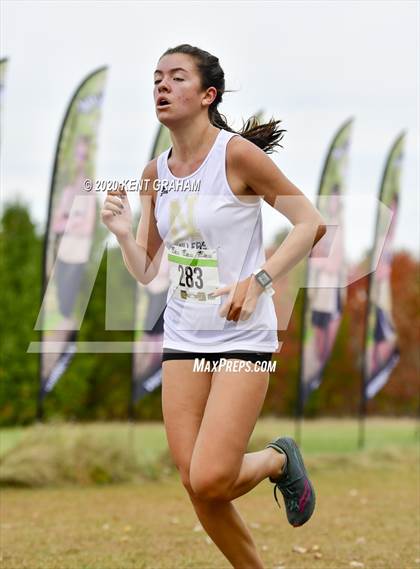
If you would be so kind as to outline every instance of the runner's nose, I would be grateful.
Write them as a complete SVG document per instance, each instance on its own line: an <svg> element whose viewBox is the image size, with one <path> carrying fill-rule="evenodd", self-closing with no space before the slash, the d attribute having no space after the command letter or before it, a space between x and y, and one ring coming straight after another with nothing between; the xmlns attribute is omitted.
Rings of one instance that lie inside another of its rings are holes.
<svg viewBox="0 0 420 569"><path fill-rule="evenodd" d="M165 92L168 92L168 86L166 83L166 79L161 79L161 80L158 86L158 94L161 94L165 89Z"/></svg>

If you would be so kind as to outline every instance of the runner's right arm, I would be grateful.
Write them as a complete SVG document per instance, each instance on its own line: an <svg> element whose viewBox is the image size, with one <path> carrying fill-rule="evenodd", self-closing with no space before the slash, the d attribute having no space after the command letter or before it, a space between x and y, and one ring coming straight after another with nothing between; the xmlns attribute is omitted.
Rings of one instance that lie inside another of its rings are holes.
<svg viewBox="0 0 420 569"><path fill-rule="evenodd" d="M141 204L141 214L135 239L131 229L131 212L128 200L117 197L115 193L106 200L108 209L117 213L119 208L118 201L124 204L121 217L108 212L106 218L103 214L103 220L114 233L120 245L125 265L134 278L142 284L146 285L153 280L159 271L162 255L165 248L157 228L154 212L154 201L156 197L153 182L157 177L156 158L147 164L143 171L141 188L139 192ZM147 189L143 189L145 178L150 180Z"/></svg>

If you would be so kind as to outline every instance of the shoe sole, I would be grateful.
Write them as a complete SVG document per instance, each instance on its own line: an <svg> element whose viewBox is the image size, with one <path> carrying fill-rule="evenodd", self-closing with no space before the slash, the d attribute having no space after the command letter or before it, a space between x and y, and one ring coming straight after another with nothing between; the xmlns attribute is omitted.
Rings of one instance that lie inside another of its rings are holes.
<svg viewBox="0 0 420 569"><path fill-rule="evenodd" d="M293 448L296 454L297 458L307 480L311 490L311 494L313 498L311 508L308 512L307 517L303 521L298 524L290 524L294 527L300 527L310 519L314 511L316 502L316 496L314 488L306 470L303 459L302 455L298 446L293 438L287 437L280 437L289 443ZM268 444L267 446L275 445L277 450L281 449L282 452L286 452L279 446L277 446L275 442Z"/></svg>

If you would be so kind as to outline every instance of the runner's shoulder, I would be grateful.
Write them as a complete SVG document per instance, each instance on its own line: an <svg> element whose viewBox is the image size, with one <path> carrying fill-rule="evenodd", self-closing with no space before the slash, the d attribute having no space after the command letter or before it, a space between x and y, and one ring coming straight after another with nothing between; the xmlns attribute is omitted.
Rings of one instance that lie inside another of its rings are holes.
<svg viewBox="0 0 420 569"><path fill-rule="evenodd" d="M157 166L157 158L155 158L146 163L141 176L140 185L141 190L140 194L140 198L144 196L152 197L152 201L153 205L155 204L156 192L154 188L154 181L158 179Z"/></svg>
<svg viewBox="0 0 420 569"><path fill-rule="evenodd" d="M145 166L143 170L142 177L142 179L146 179L150 180L149 184L148 185L149 191L152 190L152 184L154 180L158 179L157 164L157 157L149 161Z"/></svg>
<svg viewBox="0 0 420 569"><path fill-rule="evenodd" d="M240 136L232 136L227 145L227 159L231 161L235 165L242 167L244 163L246 164L249 158L251 158L265 155L264 151L254 143L238 133Z"/></svg>

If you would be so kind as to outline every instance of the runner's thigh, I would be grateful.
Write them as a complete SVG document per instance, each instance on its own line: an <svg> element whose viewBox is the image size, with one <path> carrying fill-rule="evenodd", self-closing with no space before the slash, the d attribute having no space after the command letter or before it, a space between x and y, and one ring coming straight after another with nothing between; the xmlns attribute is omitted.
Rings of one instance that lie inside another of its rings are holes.
<svg viewBox="0 0 420 569"><path fill-rule="evenodd" d="M192 453L202 419L208 396L210 390L212 373L193 371L194 359L188 360L167 360L162 363L162 409L166 433L169 447L172 458L181 475L184 486L189 487L189 470Z"/></svg>
<svg viewBox="0 0 420 569"><path fill-rule="evenodd" d="M213 374L212 384L201 426L194 448L190 471L191 480L196 487L200 487L220 483L228 486L234 482L238 476L246 449L266 396L269 382L269 373L265 371L218 371Z"/></svg>

